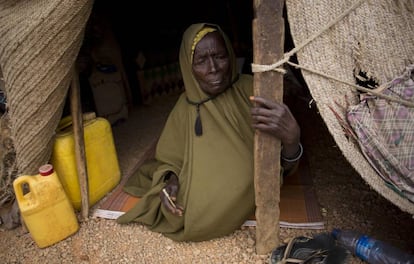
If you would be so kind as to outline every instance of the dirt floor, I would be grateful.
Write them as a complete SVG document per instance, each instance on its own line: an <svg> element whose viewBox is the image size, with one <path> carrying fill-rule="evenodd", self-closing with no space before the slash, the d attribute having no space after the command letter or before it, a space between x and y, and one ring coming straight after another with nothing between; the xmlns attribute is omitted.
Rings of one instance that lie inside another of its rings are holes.
<svg viewBox="0 0 414 264"><path fill-rule="evenodd" d="M268 263L270 255L256 255L255 250L255 229L251 227L242 229L226 237L198 243L176 243L158 234L150 232L143 226L136 224L121 226L110 220L92 218L81 223L79 231L72 236L50 247L39 249L28 234L20 227L13 230L0 232L0 258L2 263L258 263ZM344 158L328 131L315 106L309 108L307 100L296 100L294 112L302 128L302 140L309 164L315 187L326 225L326 230L280 229L281 242L286 238L302 235L312 235L337 228L354 229L385 241L408 252L414 253L414 221L411 215L404 212L370 188ZM160 130L169 110L175 102L175 96L160 100L155 100L151 106L143 106L131 111L128 120L113 127L113 131L122 173L128 175L141 155L143 149ZM362 263L357 257L351 257L348 263Z"/></svg>

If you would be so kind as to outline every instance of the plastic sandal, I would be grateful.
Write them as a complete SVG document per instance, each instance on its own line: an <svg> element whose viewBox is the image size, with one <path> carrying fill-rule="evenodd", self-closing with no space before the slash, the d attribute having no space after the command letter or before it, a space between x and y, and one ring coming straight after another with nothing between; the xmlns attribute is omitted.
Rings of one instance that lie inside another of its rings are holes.
<svg viewBox="0 0 414 264"><path fill-rule="evenodd" d="M300 236L288 239L283 245L278 247L272 251L269 264L285 264L292 263L315 264L337 264L346 263L349 253L344 248L337 246L333 237L328 233L323 233L312 238L310 237Z"/></svg>

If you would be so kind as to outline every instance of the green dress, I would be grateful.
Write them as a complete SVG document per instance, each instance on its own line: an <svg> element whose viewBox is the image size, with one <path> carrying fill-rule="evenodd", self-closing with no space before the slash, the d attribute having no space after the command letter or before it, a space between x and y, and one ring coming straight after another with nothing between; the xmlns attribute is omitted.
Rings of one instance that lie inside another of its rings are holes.
<svg viewBox="0 0 414 264"><path fill-rule="evenodd" d="M253 92L253 80L251 75L238 75L234 52L226 35L216 26L224 38L230 55L233 85L220 95L200 105L200 114L203 131L201 136L195 135L196 106L188 103L187 98L195 103L209 98L201 89L192 73L191 62L191 49L195 35L207 24L193 24L185 31L181 45L179 58L185 89L169 116L157 145L155 159L145 164L127 181L124 191L142 198L137 205L116 220L120 223L138 222L147 226L151 231L159 232L176 241L201 241L228 235L240 227L248 217L254 214L255 206L253 174L253 144L254 132L251 126L250 108L251 104L249 97ZM180 188L176 202L184 207L183 217L172 215L161 203L159 193L165 185L164 177L168 171L173 171L179 178Z"/></svg>

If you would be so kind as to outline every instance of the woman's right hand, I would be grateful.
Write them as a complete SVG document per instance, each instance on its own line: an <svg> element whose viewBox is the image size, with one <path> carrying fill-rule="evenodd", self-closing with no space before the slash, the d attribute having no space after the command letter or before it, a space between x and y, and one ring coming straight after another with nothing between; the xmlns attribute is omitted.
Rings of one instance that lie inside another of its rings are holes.
<svg viewBox="0 0 414 264"><path fill-rule="evenodd" d="M164 187L160 193L160 198L163 205L169 211L173 214L178 216L182 216L184 211L183 207L177 204L176 205L177 194L179 190L179 185L178 176L174 174L176 173L170 172L169 173L169 178L166 182L166 186Z"/></svg>

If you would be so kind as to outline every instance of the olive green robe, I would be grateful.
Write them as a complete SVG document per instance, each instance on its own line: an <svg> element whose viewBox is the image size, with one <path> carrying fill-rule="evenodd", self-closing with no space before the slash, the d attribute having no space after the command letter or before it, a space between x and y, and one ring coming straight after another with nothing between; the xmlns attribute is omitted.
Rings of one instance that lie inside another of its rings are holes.
<svg viewBox="0 0 414 264"><path fill-rule="evenodd" d="M229 52L233 85L217 97L206 102L200 106L200 114L203 131L201 136L195 135L196 106L188 103L185 97L194 102L199 102L209 97L201 89L192 73L191 50L194 37L207 24L194 24L185 31L181 45L179 59L185 87L185 93L181 95L168 118L157 145L155 159L143 165L127 182L124 190L130 194L142 197L135 207L118 218L117 222L123 224L133 221L147 225L149 229L161 233L175 241L202 241L230 234L241 226L248 217L254 214L255 205L253 175L253 144L254 132L251 126L250 103L249 97L253 92L253 80L251 75L242 75L238 77L234 52L226 35L216 26L223 36ZM172 215L161 203L159 193L165 185L164 176L169 171L173 171L179 178L180 187L176 202L184 207L183 217Z"/></svg>

